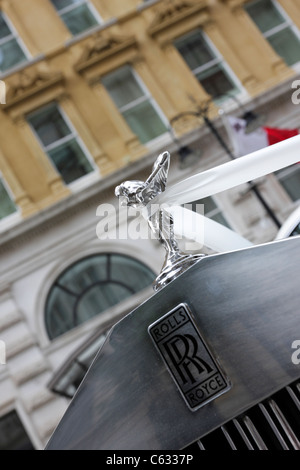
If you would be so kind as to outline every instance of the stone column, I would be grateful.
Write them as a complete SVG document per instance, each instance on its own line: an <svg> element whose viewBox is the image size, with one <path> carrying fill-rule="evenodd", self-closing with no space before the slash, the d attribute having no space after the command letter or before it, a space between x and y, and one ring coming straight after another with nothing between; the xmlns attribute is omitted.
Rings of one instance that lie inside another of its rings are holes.
<svg viewBox="0 0 300 470"><path fill-rule="evenodd" d="M156 102L161 108L164 113L168 119L170 119L175 116L177 112L175 108L167 98L168 93L170 93L167 88L164 90L161 89L158 82L154 76L152 71L150 71L149 67L144 59L140 58L133 62L133 66L136 71L141 78L143 82L151 93L152 96Z"/></svg>
<svg viewBox="0 0 300 470"><path fill-rule="evenodd" d="M85 123L72 100L67 96L63 96L60 101L60 104L65 112L72 122L76 131L83 141L89 151L95 162L100 171L101 176L107 175L113 171L116 167L112 161L110 160L108 156L96 141Z"/></svg>
<svg viewBox="0 0 300 470"><path fill-rule="evenodd" d="M93 86L94 90L98 95L104 108L106 113L115 127L116 131L119 135L128 151L133 158L133 159L137 159L146 153L145 149L135 134L131 130L117 108L114 104L105 88L101 82L96 82Z"/></svg>
<svg viewBox="0 0 300 470"><path fill-rule="evenodd" d="M204 25L203 30L211 40L220 53L232 70L233 72L244 87L251 92L258 84L257 80L250 72L247 68L239 58L222 34L216 22L209 22Z"/></svg>
<svg viewBox="0 0 300 470"><path fill-rule="evenodd" d="M243 30L251 39L253 46L255 43L255 49L260 52L260 56L266 59L266 64L269 64L271 69L270 80L272 80L274 72L278 76L285 78L294 75L294 72L286 65L284 61L275 51L256 26L244 9L242 4L240 4L233 8L232 7L232 11ZM274 81L278 81L278 77L277 80Z"/></svg>
<svg viewBox="0 0 300 470"><path fill-rule="evenodd" d="M34 213L38 210L36 206L32 201L29 196L24 190L1 151L0 152L0 167L3 175L13 194L15 203L21 210L22 216L26 217Z"/></svg>

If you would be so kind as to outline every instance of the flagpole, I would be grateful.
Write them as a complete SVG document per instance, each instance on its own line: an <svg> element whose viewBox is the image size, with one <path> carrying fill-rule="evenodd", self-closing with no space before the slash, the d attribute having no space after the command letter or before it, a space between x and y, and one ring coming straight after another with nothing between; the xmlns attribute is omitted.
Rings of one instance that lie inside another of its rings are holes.
<svg viewBox="0 0 300 470"><path fill-rule="evenodd" d="M212 121L208 118L208 107L207 105L201 109L198 105L197 107L197 111L187 111L179 114L172 119L171 118L170 124L171 124L183 117L188 115L192 116L201 117L216 139L225 151L231 160L235 160L236 158L227 144ZM280 222L274 212L266 201L257 187L253 182L248 182L249 189L253 192L264 208L269 216L273 221L277 228L280 228L282 224Z"/></svg>

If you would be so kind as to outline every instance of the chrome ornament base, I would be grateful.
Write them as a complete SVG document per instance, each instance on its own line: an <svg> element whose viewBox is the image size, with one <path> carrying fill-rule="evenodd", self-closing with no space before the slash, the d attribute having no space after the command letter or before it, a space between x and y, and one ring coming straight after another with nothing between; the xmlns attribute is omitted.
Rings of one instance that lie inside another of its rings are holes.
<svg viewBox="0 0 300 470"><path fill-rule="evenodd" d="M153 288L155 292L159 291L161 289L171 282L193 265L198 262L206 256L202 254L186 254L181 252L177 252L174 256L169 257L167 261L164 265L160 273L153 284Z"/></svg>

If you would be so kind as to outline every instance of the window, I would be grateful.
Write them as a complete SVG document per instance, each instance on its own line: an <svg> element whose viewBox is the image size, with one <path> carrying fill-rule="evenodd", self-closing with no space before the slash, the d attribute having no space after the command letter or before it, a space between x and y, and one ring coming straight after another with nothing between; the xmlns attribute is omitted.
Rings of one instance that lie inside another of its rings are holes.
<svg viewBox="0 0 300 470"><path fill-rule="evenodd" d="M77 35L99 24L98 17L97 13L93 9L92 5L86 0L51 0L58 13L70 31L73 35Z"/></svg>
<svg viewBox="0 0 300 470"><path fill-rule="evenodd" d="M109 326L104 334L97 334L86 342L78 349L71 356L64 364L62 368L56 373L48 385L51 391L57 394L72 399L79 386L86 374L93 360L104 343L110 328Z"/></svg>
<svg viewBox="0 0 300 470"><path fill-rule="evenodd" d="M34 450L34 448L28 437L19 417L15 411L11 411L11 412L1 417L0 418L0 450Z"/></svg>
<svg viewBox="0 0 300 470"><path fill-rule="evenodd" d="M152 284L155 278L154 274L147 266L132 258L117 254L102 254L85 258L74 264L62 273L54 284L47 298L45 317L46 327L49 337L53 339L72 329Z"/></svg>
<svg viewBox="0 0 300 470"><path fill-rule="evenodd" d="M49 157L62 177L65 183L69 184L93 171L93 167L91 162L86 156L76 132L56 104L52 104L27 117L27 120L35 132L45 152Z"/></svg>
<svg viewBox="0 0 300 470"><path fill-rule="evenodd" d="M9 192L5 185L4 181L0 176L0 221L4 218L16 212L16 207L9 194Z"/></svg>
<svg viewBox="0 0 300 470"><path fill-rule="evenodd" d="M12 26L6 18L4 14L0 11L0 71L3 72L27 60L27 58L18 38Z"/></svg>
<svg viewBox="0 0 300 470"><path fill-rule="evenodd" d="M199 204L204 204L204 215L209 218L229 228L231 227L222 213L221 209L219 208L212 197L207 197L205 198L192 203L192 208L195 212L196 210L196 205Z"/></svg>
<svg viewBox="0 0 300 470"><path fill-rule="evenodd" d="M229 73L228 68L213 46L209 44L208 40L204 36L199 30L192 33L176 40L174 44L177 49L182 56L193 73L207 93L212 96L213 100L219 98L229 93L234 94L240 91Z"/></svg>
<svg viewBox="0 0 300 470"><path fill-rule="evenodd" d="M294 202L300 200L300 166L298 163L297 165L293 165L276 172L277 177L287 193Z"/></svg>
<svg viewBox="0 0 300 470"><path fill-rule="evenodd" d="M167 132L167 127L156 104L149 93L139 79L133 72L130 67L126 66L104 77L102 81L115 104L131 129L138 137L141 143L146 143Z"/></svg>
<svg viewBox="0 0 300 470"><path fill-rule="evenodd" d="M300 60L300 45L299 32L285 13L276 3L271 0L260 0L249 3L251 4L244 6L247 12L278 55L284 59L289 67Z"/></svg>

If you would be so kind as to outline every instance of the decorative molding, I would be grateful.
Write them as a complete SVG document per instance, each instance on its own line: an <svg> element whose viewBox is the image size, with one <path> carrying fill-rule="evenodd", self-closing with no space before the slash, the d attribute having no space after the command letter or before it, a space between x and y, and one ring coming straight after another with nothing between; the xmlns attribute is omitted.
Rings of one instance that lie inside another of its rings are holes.
<svg viewBox="0 0 300 470"><path fill-rule="evenodd" d="M90 39L84 48L81 56L78 61L74 66L75 71L88 77L90 69L97 67L100 74L105 73L111 69L122 65L130 60L133 60L138 54L138 45L136 39L133 37L128 37L112 35L105 32L100 32Z"/></svg>
<svg viewBox="0 0 300 470"><path fill-rule="evenodd" d="M172 40L179 34L183 34L182 27L181 25L187 20L187 31L191 29L191 21L193 26L201 26L211 21L210 9L208 5L208 0L202 0L195 2L195 0L167 0L160 4L156 9L156 15L152 23L148 29L148 34L162 43Z"/></svg>
<svg viewBox="0 0 300 470"><path fill-rule="evenodd" d="M63 85L64 79L62 72L53 72L44 66L36 65L31 68L23 70L12 76L12 78L6 81L7 86L6 103L3 107L4 110L8 110L21 104L26 100L34 97L48 90L54 86Z"/></svg>
<svg viewBox="0 0 300 470"><path fill-rule="evenodd" d="M249 2L251 0L221 0L222 3L229 7L232 11L242 8L244 5L245 4Z"/></svg>

